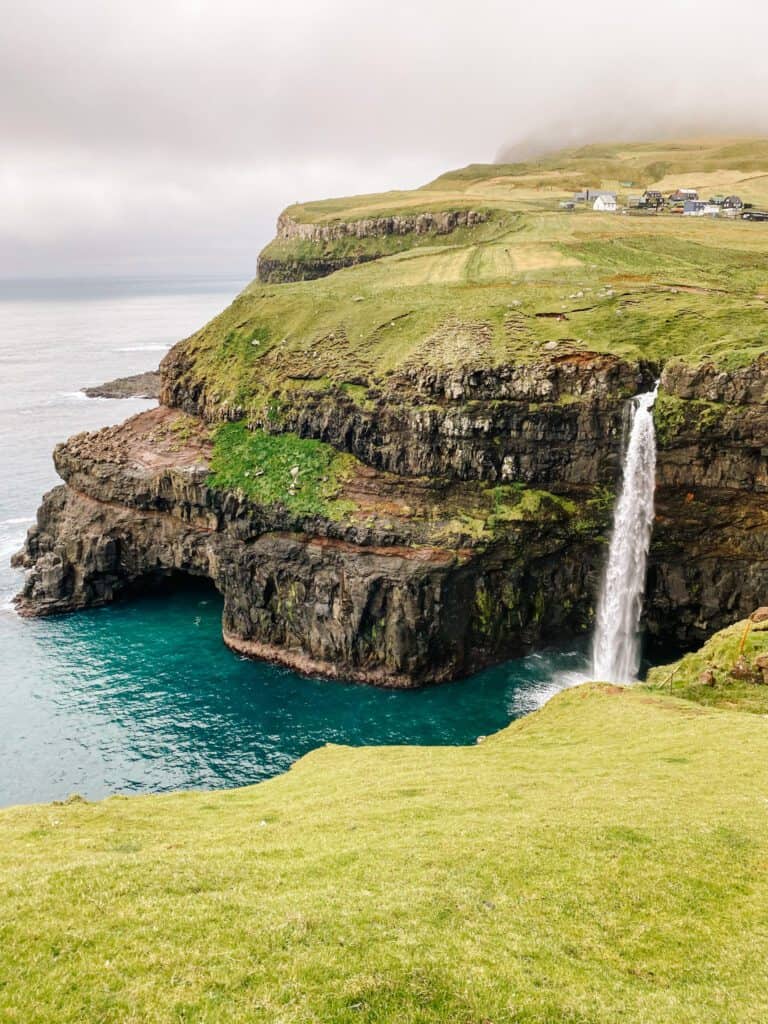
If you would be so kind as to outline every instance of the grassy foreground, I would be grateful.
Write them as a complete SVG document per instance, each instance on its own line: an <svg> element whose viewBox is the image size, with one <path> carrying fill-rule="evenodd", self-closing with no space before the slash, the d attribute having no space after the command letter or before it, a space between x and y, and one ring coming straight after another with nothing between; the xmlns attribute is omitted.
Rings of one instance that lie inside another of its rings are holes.
<svg viewBox="0 0 768 1024"><path fill-rule="evenodd" d="M324 748L303 759L288 775L248 789L9 809L0 813L0 1020L32 1022L425 1022L461 1024L643 1022L763 1022L768 1016L768 731L763 720L643 692L587 685L564 693L540 711L472 748Z"/></svg>

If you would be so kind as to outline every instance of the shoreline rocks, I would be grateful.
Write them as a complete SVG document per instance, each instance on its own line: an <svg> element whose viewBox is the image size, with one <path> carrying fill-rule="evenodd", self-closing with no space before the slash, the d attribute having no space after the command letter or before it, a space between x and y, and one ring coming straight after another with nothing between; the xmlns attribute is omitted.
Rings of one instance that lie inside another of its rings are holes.
<svg viewBox="0 0 768 1024"><path fill-rule="evenodd" d="M159 399L162 384L160 371L148 371L141 373L116 379L94 386L85 387L81 390L90 398L124 399L133 398L153 400Z"/></svg>

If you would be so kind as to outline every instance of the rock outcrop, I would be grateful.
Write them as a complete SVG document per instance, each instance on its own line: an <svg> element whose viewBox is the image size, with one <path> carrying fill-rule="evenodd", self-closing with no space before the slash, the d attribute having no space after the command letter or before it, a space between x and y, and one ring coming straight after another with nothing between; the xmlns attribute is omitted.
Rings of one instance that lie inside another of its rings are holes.
<svg viewBox="0 0 768 1024"><path fill-rule="evenodd" d="M82 389L88 398L102 398L115 399L132 398L155 399L159 398L161 387L161 377L159 371L148 371L137 374L111 380L100 385L86 387Z"/></svg>
<svg viewBox="0 0 768 1024"><path fill-rule="evenodd" d="M473 227L488 220L487 211L465 210L419 212L411 215L396 215L362 219L353 221L334 221L326 224L302 223L286 213L281 214L277 222L277 237L281 239L300 239L306 241L325 242L348 238L357 239L412 234L448 234L460 227Z"/></svg>
<svg viewBox="0 0 768 1024"><path fill-rule="evenodd" d="M449 508L472 495L439 494L424 480L407 489L412 506L404 505L402 484L364 466L346 488L361 512L355 522L295 518L283 508L265 509L239 495L216 492L207 484L210 447L206 425L162 406L138 416L119 427L77 436L55 450L56 467L66 483L47 494L18 563L31 569L18 604L22 614L49 614L102 604L175 572L208 577L224 596L223 632L226 643L241 653L277 660L298 670L394 686L407 686L449 679L538 644L580 631L590 619L589 577L594 574L601 554L600 524L581 524L578 533L554 502L551 515L521 513L491 543L445 529L445 521L428 519L428 510L441 498Z"/></svg>
<svg viewBox="0 0 768 1024"><path fill-rule="evenodd" d="M365 218L351 221L340 220L322 224L300 221L285 212L278 218L276 238L259 256L257 271L260 282L281 283L322 278L336 271L374 260L394 249L370 244L371 240L398 239L400 244L395 248L407 248L414 240L428 236L446 236L460 228L473 228L489 220L489 212L481 210L462 209ZM360 242L367 242L368 248L361 247Z"/></svg>

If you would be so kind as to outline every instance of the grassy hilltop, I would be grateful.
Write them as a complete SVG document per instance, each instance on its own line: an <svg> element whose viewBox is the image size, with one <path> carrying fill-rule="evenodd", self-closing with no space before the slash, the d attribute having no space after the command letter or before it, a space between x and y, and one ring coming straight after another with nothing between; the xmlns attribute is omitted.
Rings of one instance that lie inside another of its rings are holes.
<svg viewBox="0 0 768 1024"><path fill-rule="evenodd" d="M759 206L768 206L768 140L707 141L591 147L559 153L528 164L476 165L448 173L421 189L304 203L288 208L284 215L303 228L329 229L371 218L470 209L485 215L485 222L443 234L391 234L379 237L277 238L261 255L297 262L364 255L374 259L323 278L276 285L255 280L223 314L187 342L188 377L204 386L223 410L236 409L258 417L302 389L359 388L361 397L396 371L421 366L491 365L532 360L552 349L597 351L661 361L677 358L732 367L748 363L766 347L768 300L768 225L673 216L643 217L559 210L558 203L583 186L614 188L624 197L650 187L697 186L705 195L735 192Z"/></svg>
<svg viewBox="0 0 768 1024"><path fill-rule="evenodd" d="M381 1024L566 1024L763 1022L768 1014L768 813L768 735L761 717L709 709L641 690L588 686L563 693L542 710L472 748L322 748L279 779L238 791L82 802L0 811L3 842L0 851L0 1019L27 1023L146 1022Z"/></svg>

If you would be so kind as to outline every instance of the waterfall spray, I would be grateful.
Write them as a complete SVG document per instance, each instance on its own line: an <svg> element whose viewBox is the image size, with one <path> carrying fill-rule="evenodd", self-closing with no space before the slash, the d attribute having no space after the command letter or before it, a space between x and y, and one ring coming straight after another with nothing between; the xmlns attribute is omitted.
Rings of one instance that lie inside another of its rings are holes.
<svg viewBox="0 0 768 1024"><path fill-rule="evenodd" d="M655 430L651 411L658 392L654 391L633 398L628 440L624 460L621 490L615 507L612 533L607 562L600 591L592 652L592 679L627 684L635 680L640 666L640 645L639 626L644 592L647 560L654 514L654 497L656 454Z"/></svg>

